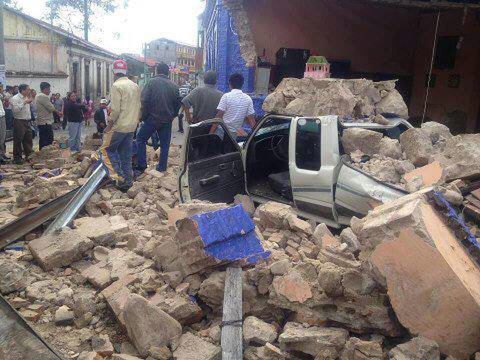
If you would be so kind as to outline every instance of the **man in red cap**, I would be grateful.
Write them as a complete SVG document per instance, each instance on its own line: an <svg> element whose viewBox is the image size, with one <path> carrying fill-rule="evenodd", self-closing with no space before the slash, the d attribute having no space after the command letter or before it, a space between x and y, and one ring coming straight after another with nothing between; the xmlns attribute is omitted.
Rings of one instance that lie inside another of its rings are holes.
<svg viewBox="0 0 480 360"><path fill-rule="evenodd" d="M133 182L132 161L132 145L134 132L139 121L141 104L140 97L140 90L137 84L127 78L127 63L123 60L116 60L113 65L114 78L114 82L111 89L111 96L110 113L107 126L104 131L103 143L100 149L102 160L108 170L110 177L115 180L118 188L123 191L127 191L131 187Z"/></svg>

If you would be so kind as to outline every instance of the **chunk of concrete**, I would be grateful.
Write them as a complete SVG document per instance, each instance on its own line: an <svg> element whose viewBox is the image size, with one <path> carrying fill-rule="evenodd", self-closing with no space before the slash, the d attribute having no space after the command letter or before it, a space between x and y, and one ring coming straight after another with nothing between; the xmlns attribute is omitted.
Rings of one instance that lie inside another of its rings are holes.
<svg viewBox="0 0 480 360"><path fill-rule="evenodd" d="M69 307L64 305L57 309L55 313L54 319L56 324L59 325L69 325L73 323L74 317L74 313Z"/></svg>
<svg viewBox="0 0 480 360"><path fill-rule="evenodd" d="M381 344L376 341L366 341L353 337L348 340L342 353L340 359L343 360L383 360L384 356Z"/></svg>
<svg viewBox="0 0 480 360"><path fill-rule="evenodd" d="M76 229L79 233L94 241L95 245L102 246L113 246L116 242L116 238L115 233L108 218L109 217L84 217L78 219L74 222Z"/></svg>
<svg viewBox="0 0 480 360"><path fill-rule="evenodd" d="M275 277L273 281L273 287L276 293L283 296L287 299L292 302L296 302L303 303L309 299L313 297L312 292L311 285L306 281L302 277L297 271L293 270L287 274L281 277Z"/></svg>
<svg viewBox="0 0 480 360"><path fill-rule="evenodd" d="M378 154L380 150L381 141L383 137L382 133L366 129L358 128L349 128L344 130L341 140L345 153L349 154L355 151L359 150L364 154L369 155Z"/></svg>
<svg viewBox="0 0 480 360"><path fill-rule="evenodd" d="M67 228L63 228L59 233L43 236L30 242L28 246L34 258L44 270L48 271L58 267L67 266L76 261L81 260L87 251L93 248L94 244L90 239L77 231Z"/></svg>
<svg viewBox="0 0 480 360"><path fill-rule="evenodd" d="M26 270L25 270L24 266L13 260L7 259L3 259L0 263L0 293L5 295L6 294L23 289L25 288L26 284L25 274Z"/></svg>
<svg viewBox="0 0 480 360"><path fill-rule="evenodd" d="M415 338L408 342L397 346L390 351L388 355L390 360L402 360L406 359L417 360L440 360L440 353L438 344L436 342L420 336Z"/></svg>
<svg viewBox="0 0 480 360"><path fill-rule="evenodd" d="M426 166L429 162L430 157L433 153L433 148L432 143L430 137L427 132L421 129L416 128L412 128L401 134L400 139L400 143L404 152L405 152L407 159L411 161L416 167Z"/></svg>
<svg viewBox="0 0 480 360"><path fill-rule="evenodd" d="M243 324L243 335L244 339L247 344L251 344L264 345L268 343L272 343L276 341L278 335L275 326L267 323L253 316L248 316L245 320Z"/></svg>
<svg viewBox="0 0 480 360"><path fill-rule="evenodd" d="M196 336L189 332L187 332L180 337L179 343L177 348L173 353L175 359L180 360L221 360L221 349L220 347L210 343L197 336Z"/></svg>
<svg viewBox="0 0 480 360"><path fill-rule="evenodd" d="M386 284L390 301L400 323L412 333L421 335L437 342L442 353L460 358L466 358L480 347L480 290L478 286L480 282L480 273L477 266L470 257L467 250L432 206L428 205L421 193L417 192L376 208L363 220L363 227L359 234L360 241L366 250L361 257L368 257L376 274L381 275L378 279Z"/></svg>
<svg viewBox="0 0 480 360"><path fill-rule="evenodd" d="M254 214L256 209L253 201L250 196L238 194L234 198L234 204L237 205L241 205L248 214L253 217Z"/></svg>
<svg viewBox="0 0 480 360"><path fill-rule="evenodd" d="M100 355L104 357L108 357L112 355L114 353L114 349L113 345L110 340L109 336L106 334L101 335L92 337L91 343L92 345L92 349Z"/></svg>
<svg viewBox="0 0 480 360"><path fill-rule="evenodd" d="M395 89L393 89L384 97L382 99L376 106L376 114L394 114L406 119L408 118L408 108L400 93Z"/></svg>
<svg viewBox="0 0 480 360"><path fill-rule="evenodd" d="M379 147L379 151L378 153L383 156L391 158L401 160L403 155L402 150L400 143L397 139L392 139L385 136L381 139Z"/></svg>
<svg viewBox="0 0 480 360"><path fill-rule="evenodd" d="M285 325L283 332L279 336L279 341L281 349L287 351L296 351L316 357L321 351L328 351L333 354L338 355L343 349L348 338L348 332L344 329L331 327L327 328L318 327L314 326L310 327L306 327L298 323L290 322Z"/></svg>
<svg viewBox="0 0 480 360"><path fill-rule="evenodd" d="M445 125L440 123L431 121L432 122L426 122L421 125L421 129L425 131L430 137L431 140L433 144L437 143L440 139L448 139L454 136L451 133L449 128Z"/></svg>
<svg viewBox="0 0 480 360"><path fill-rule="evenodd" d="M125 323L128 335L135 346L140 355L144 357L148 356L150 347L160 347L168 345L174 339L178 337L182 334L182 326L173 318L156 306L150 303L144 298L135 294L130 294L126 302L124 310L124 315Z"/></svg>

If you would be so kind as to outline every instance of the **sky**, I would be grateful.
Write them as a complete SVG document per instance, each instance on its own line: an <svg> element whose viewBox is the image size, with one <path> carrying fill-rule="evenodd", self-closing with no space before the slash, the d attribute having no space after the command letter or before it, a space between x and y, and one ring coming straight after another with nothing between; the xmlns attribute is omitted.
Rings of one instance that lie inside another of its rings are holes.
<svg viewBox="0 0 480 360"><path fill-rule="evenodd" d="M124 53L142 53L142 44L161 37L168 38L177 41L195 45L197 37L197 17L203 10L206 1L198 0L128 0L128 8L119 8L115 13L106 15L103 13L92 15L94 27L89 34L89 40L98 45L117 54ZM18 5L22 7L22 11L32 16L44 20L46 0L17 0ZM82 31L75 31L75 35L83 37ZM116 0L122 3L124 1Z"/></svg>

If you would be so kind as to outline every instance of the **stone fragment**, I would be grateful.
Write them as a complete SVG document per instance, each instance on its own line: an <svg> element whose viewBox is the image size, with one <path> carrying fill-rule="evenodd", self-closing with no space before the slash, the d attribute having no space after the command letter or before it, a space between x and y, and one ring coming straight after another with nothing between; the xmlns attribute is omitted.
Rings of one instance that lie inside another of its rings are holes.
<svg viewBox="0 0 480 360"><path fill-rule="evenodd" d="M243 335L244 339L247 344L251 344L264 345L268 343L272 343L276 341L278 335L275 326L267 323L253 316L249 316L244 320L243 327Z"/></svg>
<svg viewBox="0 0 480 360"><path fill-rule="evenodd" d="M132 355L126 354L113 354L112 358L110 359L115 360L141 360L141 358Z"/></svg>
<svg viewBox="0 0 480 360"><path fill-rule="evenodd" d="M104 357L108 357L112 355L114 352L114 348L112 344L108 335L104 334L102 335L92 337L91 343L93 351L97 352L100 355Z"/></svg>
<svg viewBox="0 0 480 360"><path fill-rule="evenodd" d="M428 164L430 157L433 153L433 148L431 140L428 134L424 130L416 128L412 128L401 134L400 139L400 143L404 152L405 152L407 159L411 161L416 167L424 166Z"/></svg>
<svg viewBox="0 0 480 360"><path fill-rule="evenodd" d="M435 342L426 338L419 336L406 343L397 346L390 351L388 355L390 360L402 360L406 359L417 360L440 360L440 353L438 344Z"/></svg>
<svg viewBox="0 0 480 360"><path fill-rule="evenodd" d="M391 139L386 136L381 139L379 147L379 151L378 153L383 156L391 158L401 160L403 155L402 150L400 143L397 139Z"/></svg>
<svg viewBox="0 0 480 360"><path fill-rule="evenodd" d="M166 313L140 296L135 294L130 294L125 305L124 312L125 323L128 335L132 341L141 356L147 357L150 347L161 347L169 344L169 342L182 334L182 326L174 319Z"/></svg>
<svg viewBox="0 0 480 360"><path fill-rule="evenodd" d="M64 305L57 309L55 313L54 319L56 324L59 325L69 325L73 323L74 317L74 313L69 307Z"/></svg>
<svg viewBox="0 0 480 360"><path fill-rule="evenodd" d="M384 115L385 114L394 114L405 119L408 119L408 108L400 93L395 89L389 91L388 95L382 98L382 99L376 106L376 113Z"/></svg>
<svg viewBox="0 0 480 360"><path fill-rule="evenodd" d="M247 213L248 213L252 218L254 214L256 209L253 201L250 196L238 194L234 198L234 204L237 205L242 205L242 206Z"/></svg>
<svg viewBox="0 0 480 360"><path fill-rule="evenodd" d="M342 281L343 273L341 268L331 263L324 263L318 270L318 283L320 286L329 297L340 297L343 293Z"/></svg>
<svg viewBox="0 0 480 360"><path fill-rule="evenodd" d="M255 214L260 220L261 225L265 228L285 229L285 224L289 223L285 221L289 215L293 214L293 209L289 205L272 202L268 202L258 207Z"/></svg>
<svg viewBox="0 0 480 360"><path fill-rule="evenodd" d="M15 309L19 309L27 306L30 304L29 301L20 297L16 297L8 301Z"/></svg>
<svg viewBox="0 0 480 360"><path fill-rule="evenodd" d="M206 341L201 338L196 336L191 333L187 332L180 337L179 343L177 348L173 353L175 359L180 360L221 360L221 348Z"/></svg>
<svg viewBox="0 0 480 360"><path fill-rule="evenodd" d="M78 219L74 222L77 231L84 236L92 240L96 245L103 246L111 246L115 244L116 240L115 233L108 218L106 217L84 217Z"/></svg>
<svg viewBox="0 0 480 360"><path fill-rule="evenodd" d="M359 128L348 128L344 130L341 140L345 153L348 154L352 153L358 150L364 154L369 155L378 154L380 150L381 141L383 137L382 133L370 130Z"/></svg>
<svg viewBox="0 0 480 360"><path fill-rule="evenodd" d="M382 347L380 343L376 341L366 341L353 337L346 342L345 347L341 355L340 360L383 360L384 358Z"/></svg>
<svg viewBox="0 0 480 360"><path fill-rule="evenodd" d="M435 209L424 200L422 193L408 195L374 209L363 221L363 226L359 234L359 239L367 254L379 281L387 285L391 304L400 323L412 333L421 335L437 342L442 353L461 358L467 357L480 347L480 329L477 321L480 317L480 293L477 285L480 281L480 273L463 246ZM432 294L435 294L435 306L431 307L432 301Z"/></svg>
<svg viewBox="0 0 480 360"><path fill-rule="evenodd" d="M24 289L26 285L25 277L26 269L16 261L9 259L2 259L0 262L0 293L4 295L8 294L12 292Z"/></svg>
<svg viewBox="0 0 480 360"><path fill-rule="evenodd" d="M20 315L28 321L35 322L37 322L41 316L42 314L38 312L27 309L24 309L20 311Z"/></svg>
<svg viewBox="0 0 480 360"><path fill-rule="evenodd" d="M116 317L119 323L125 328L125 323L124 312L126 303L128 298L131 293L127 286L128 285L133 283L137 280L135 276L129 275L113 283L108 287L103 290L100 294L104 298Z"/></svg>
<svg viewBox="0 0 480 360"><path fill-rule="evenodd" d="M274 345L268 343L264 346L260 347L249 347L245 350L244 359L247 360L287 360L287 355Z"/></svg>
<svg viewBox="0 0 480 360"><path fill-rule="evenodd" d="M299 219L296 215L292 214L290 214L286 219L288 226L292 231L302 233L308 236L312 235L312 229L309 223L306 221Z"/></svg>
<svg viewBox="0 0 480 360"><path fill-rule="evenodd" d="M302 277L297 271L293 270L287 274L281 277L275 277L273 281L273 287L276 293L283 296L289 300L289 301L302 303L311 298L312 296L311 285L306 281Z"/></svg>
<svg viewBox="0 0 480 360"><path fill-rule="evenodd" d="M289 260L288 259L284 259L275 262L270 265L270 270L273 275L283 275L287 273L291 267L292 266Z"/></svg>
<svg viewBox="0 0 480 360"><path fill-rule="evenodd" d="M192 301L188 296L179 294L175 292L165 293L167 292L158 292L149 301L156 306L157 306L175 319L182 325L190 325L199 322L203 315L202 309L198 305L196 302Z"/></svg>
<svg viewBox="0 0 480 360"><path fill-rule="evenodd" d="M97 353L93 351L89 352L85 351L81 353L80 354L77 358L77 360L103 360L103 356L102 356Z"/></svg>
<svg viewBox="0 0 480 360"><path fill-rule="evenodd" d="M90 239L76 231L68 228L65 228L57 234L43 236L30 242L28 246L34 258L44 270L48 271L58 267L67 266L76 261L81 260L86 252L93 248L93 243Z"/></svg>
<svg viewBox="0 0 480 360"><path fill-rule="evenodd" d="M325 328L313 326L314 327L306 327L301 324L290 322L285 325L283 332L279 336L279 341L281 349L285 351L297 351L308 355L315 356L322 351L328 350L337 355L341 352L348 338L348 330L337 328Z"/></svg>
<svg viewBox="0 0 480 360"><path fill-rule="evenodd" d="M433 144L437 143L440 139L448 139L454 136L451 133L449 128L445 125L440 123L431 121L432 122L426 122L421 125L421 129L425 131L430 137L431 140Z"/></svg>
<svg viewBox="0 0 480 360"><path fill-rule="evenodd" d="M360 244L357 237L353 232L351 228L345 228L340 234L340 241L347 244L350 251L355 252L359 251L360 249Z"/></svg>
<svg viewBox="0 0 480 360"><path fill-rule="evenodd" d="M439 161L445 173L446 181L450 181L463 178L478 177L480 174L480 163L478 160L480 157L480 134L466 134L460 135L447 139L444 151L433 155L433 159Z"/></svg>
<svg viewBox="0 0 480 360"><path fill-rule="evenodd" d="M101 261L101 262L89 266L81 271L81 275L85 277L95 288L99 289L103 289L109 285L112 281L110 273L110 270L107 265L106 261Z"/></svg>

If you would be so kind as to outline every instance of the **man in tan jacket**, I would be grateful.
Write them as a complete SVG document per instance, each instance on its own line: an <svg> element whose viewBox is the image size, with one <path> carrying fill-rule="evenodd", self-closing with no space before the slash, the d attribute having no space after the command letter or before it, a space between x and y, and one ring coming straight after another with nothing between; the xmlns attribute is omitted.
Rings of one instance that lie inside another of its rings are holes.
<svg viewBox="0 0 480 360"><path fill-rule="evenodd" d="M52 125L54 121L54 117L53 114L55 113L60 116L62 116L62 114L56 110L54 106L51 102L49 97L51 90L51 85L46 82L40 82L40 88L41 92L37 95L35 99L37 106L37 115L36 122L38 126L39 130L39 146L40 150L44 147L52 144L54 140L54 135Z"/></svg>
<svg viewBox="0 0 480 360"><path fill-rule="evenodd" d="M101 158L108 171L111 178L116 181L117 187L122 191L126 191L131 187L133 182L132 161L132 152L133 136L139 120L141 103L140 98L140 90L137 84L127 78L127 65L125 61L121 60L116 60L113 65L114 81L111 91L110 115L104 132L103 143L100 149Z"/></svg>

